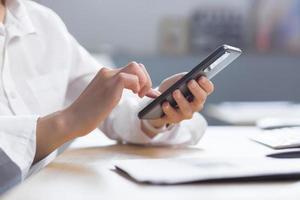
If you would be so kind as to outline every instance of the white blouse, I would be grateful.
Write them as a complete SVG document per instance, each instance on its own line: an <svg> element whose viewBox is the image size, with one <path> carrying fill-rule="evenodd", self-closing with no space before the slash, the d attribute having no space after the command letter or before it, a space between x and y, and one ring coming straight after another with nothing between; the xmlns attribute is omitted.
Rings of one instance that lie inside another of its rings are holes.
<svg viewBox="0 0 300 200"><path fill-rule="evenodd" d="M7 0L7 11L4 24L0 25L0 154L0 193L22 180L29 172L35 155L36 141L36 126L38 117L52 113L63 108L76 99L102 66L70 35L61 19L51 10L31 1L13 0ZM137 114L148 99L141 100L130 92L125 91L119 104L100 127L101 131L111 139L123 142L151 145L183 145L196 144L202 136L206 127L206 122L200 114L195 114L192 120L185 121L151 139L142 132ZM35 170L44 166L55 157L53 154L36 165Z"/></svg>

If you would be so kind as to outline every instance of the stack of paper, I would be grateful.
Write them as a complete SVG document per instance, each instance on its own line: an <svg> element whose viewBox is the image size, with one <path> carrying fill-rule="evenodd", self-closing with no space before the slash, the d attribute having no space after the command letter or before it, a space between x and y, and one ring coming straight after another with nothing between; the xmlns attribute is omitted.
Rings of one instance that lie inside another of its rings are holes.
<svg viewBox="0 0 300 200"><path fill-rule="evenodd" d="M287 160L283 160L271 158L251 159L225 160L221 160L217 159L213 160L190 158L188 159L154 159L132 160L126 160L120 161L115 164L116 169L126 175L138 182L156 184L177 184L198 182L235 181L273 180L292 179L300 179L300 159Z"/></svg>

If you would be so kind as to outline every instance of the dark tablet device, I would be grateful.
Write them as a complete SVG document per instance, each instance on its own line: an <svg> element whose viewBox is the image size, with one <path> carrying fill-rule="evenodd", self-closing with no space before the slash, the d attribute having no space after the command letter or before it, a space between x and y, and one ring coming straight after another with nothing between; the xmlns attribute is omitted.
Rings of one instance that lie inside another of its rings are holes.
<svg viewBox="0 0 300 200"><path fill-rule="evenodd" d="M210 55L205 59L198 65L183 77L175 83L163 93L137 114L140 119L158 119L164 115L161 105L167 100L175 109L177 105L171 94L176 90L179 89L185 97L187 99L192 102L193 96L187 87L187 83L191 80L195 79L196 81L200 76L205 76L209 79L213 78L214 76L230 64L237 58L241 55L242 51L238 48L227 45L223 45L217 49Z"/></svg>

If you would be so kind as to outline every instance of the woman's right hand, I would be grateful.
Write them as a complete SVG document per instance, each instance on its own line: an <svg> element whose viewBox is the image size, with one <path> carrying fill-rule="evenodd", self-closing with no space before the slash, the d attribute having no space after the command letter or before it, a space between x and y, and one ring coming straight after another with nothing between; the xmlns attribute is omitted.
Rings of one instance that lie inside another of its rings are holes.
<svg viewBox="0 0 300 200"><path fill-rule="evenodd" d="M63 112L67 126L71 128L68 132L72 133L74 137L82 136L87 134L98 127L101 122L104 121L118 103L119 103L124 89L128 89L142 97L146 96L154 98L160 94L152 89L152 83L150 77L143 64L139 64L135 62L132 62L121 69L116 69L102 68L91 82L74 103L65 110Z"/></svg>
<svg viewBox="0 0 300 200"><path fill-rule="evenodd" d="M65 109L40 118L38 120L36 130L36 155L35 153L34 163L42 159L63 144L73 139L87 134L98 127L102 121L104 121L118 103L119 103L124 89L128 89L139 95L141 98L145 96L156 98L160 93L152 89L152 82L144 66L135 62L132 62L121 69L114 69L102 68L91 82L74 103Z"/></svg>

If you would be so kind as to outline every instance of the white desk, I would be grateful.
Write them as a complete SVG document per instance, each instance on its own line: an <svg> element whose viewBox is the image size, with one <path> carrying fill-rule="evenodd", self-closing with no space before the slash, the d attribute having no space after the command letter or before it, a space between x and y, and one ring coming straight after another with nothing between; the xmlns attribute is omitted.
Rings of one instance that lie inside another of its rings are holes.
<svg viewBox="0 0 300 200"><path fill-rule="evenodd" d="M283 182L237 183L207 184L197 184L170 186L160 186L142 185L132 182L112 171L111 161L123 159L148 158L195 157L214 157L216 158L233 157L237 159L243 157L262 157L269 153L273 152L273 150L248 140L248 136L257 132L256 128L238 127L210 127L205 136L198 146L184 149L168 148L145 148L136 146L116 145L99 134L93 134L83 139L72 148L66 151L52 163L42 171L11 191L2 198L6 200L19 199L43 200L54 199L90 199L107 199L111 200L116 199L149 199L153 200L164 199L203 199L207 200L212 199L226 199L230 200L239 199L260 199L267 200L269 199L288 200L300 198L300 182Z"/></svg>

